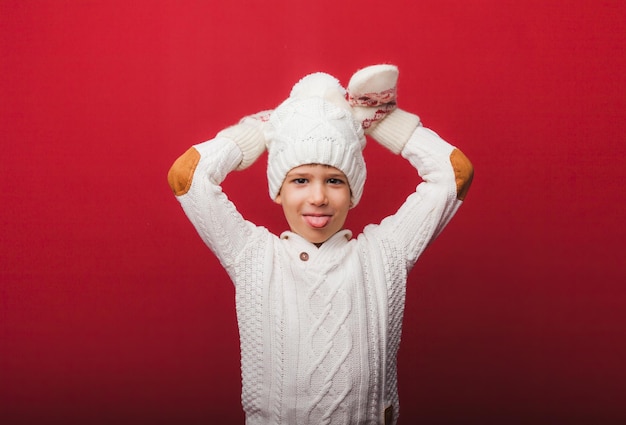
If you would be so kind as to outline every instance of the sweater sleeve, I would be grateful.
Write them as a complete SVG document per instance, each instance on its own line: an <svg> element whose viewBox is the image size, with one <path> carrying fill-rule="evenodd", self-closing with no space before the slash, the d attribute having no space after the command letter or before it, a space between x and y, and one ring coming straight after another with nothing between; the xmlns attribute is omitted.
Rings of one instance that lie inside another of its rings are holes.
<svg viewBox="0 0 626 425"><path fill-rule="evenodd" d="M395 214L384 219L374 230L379 238L383 238L405 253L405 260L409 269L425 249L442 231L461 205L471 182L473 174L472 165L462 152L441 138L431 130L418 125L400 154L415 167L423 181L417 187L415 192L411 194Z"/></svg>
<svg viewBox="0 0 626 425"><path fill-rule="evenodd" d="M250 241L253 234L261 229L243 218L234 205L223 192L220 185L229 173L237 168L243 159L241 149L231 140L219 136L213 140L193 146L174 162L168 174L169 183L185 213L206 245L214 252L226 270L232 271L237 257L244 250L246 243Z"/></svg>

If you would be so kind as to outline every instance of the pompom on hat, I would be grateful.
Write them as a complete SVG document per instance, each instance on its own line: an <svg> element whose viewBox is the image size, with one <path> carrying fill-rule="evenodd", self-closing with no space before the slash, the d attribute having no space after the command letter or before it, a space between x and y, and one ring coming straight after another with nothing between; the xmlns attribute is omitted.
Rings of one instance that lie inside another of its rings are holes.
<svg viewBox="0 0 626 425"><path fill-rule="evenodd" d="M366 143L364 132L361 123L356 120L346 99L346 92L337 79L329 74L319 72L307 75L294 85L288 98L272 112L265 133L268 152L268 162L267 173L270 198L276 199L287 173L292 169L301 165L312 164L320 164L332 166L340 170L346 175L352 194L352 207L356 206L361 198L366 177L366 167L362 152Z"/></svg>

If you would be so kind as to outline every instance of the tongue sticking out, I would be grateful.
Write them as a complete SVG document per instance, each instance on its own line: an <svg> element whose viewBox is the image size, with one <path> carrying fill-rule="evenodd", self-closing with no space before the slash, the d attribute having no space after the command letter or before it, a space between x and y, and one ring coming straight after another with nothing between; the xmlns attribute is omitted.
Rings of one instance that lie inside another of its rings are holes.
<svg viewBox="0 0 626 425"><path fill-rule="evenodd" d="M306 215L308 216L304 216L304 217L306 221L311 227L318 228L322 228L326 226L329 222L330 220L330 216L318 216Z"/></svg>

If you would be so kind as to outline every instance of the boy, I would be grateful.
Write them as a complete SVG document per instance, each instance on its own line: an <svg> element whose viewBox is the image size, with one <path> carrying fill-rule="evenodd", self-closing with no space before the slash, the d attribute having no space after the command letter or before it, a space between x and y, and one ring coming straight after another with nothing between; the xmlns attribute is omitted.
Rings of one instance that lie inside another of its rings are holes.
<svg viewBox="0 0 626 425"><path fill-rule="evenodd" d="M288 99L274 110L244 119L238 124L222 131L213 140L192 147L174 163L168 176L169 183L193 225L224 266L235 285L237 318L240 331L242 381L242 403L248 424L396 424L399 411L397 389L396 356L399 345L407 275L421 253L450 220L464 199L474 172L465 155L422 126L418 117L396 107L395 94L398 71L394 65L374 65L354 73L346 92L335 78L325 73L309 74L294 86ZM365 146L365 133L415 166L423 180L396 213L376 225L367 226L356 239L343 226L349 210L359 204L367 172L361 151ZM268 148L268 175L270 198L282 206L290 229L278 237L244 219L219 188L228 172L248 167Z"/></svg>

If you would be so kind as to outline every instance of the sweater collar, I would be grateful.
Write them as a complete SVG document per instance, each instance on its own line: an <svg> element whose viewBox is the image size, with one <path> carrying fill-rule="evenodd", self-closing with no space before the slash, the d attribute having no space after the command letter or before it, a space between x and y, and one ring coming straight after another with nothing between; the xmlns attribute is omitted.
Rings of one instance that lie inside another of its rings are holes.
<svg viewBox="0 0 626 425"><path fill-rule="evenodd" d="M293 260L292 264L304 269L319 270L319 266L325 269L332 268L342 260L349 250L344 249L348 244L353 232L346 230L341 230L335 234L319 247L295 233L288 231L282 233L280 237L286 248L287 254Z"/></svg>
<svg viewBox="0 0 626 425"><path fill-rule="evenodd" d="M323 250L335 247L339 247L347 244L352 237L352 231L345 229L339 231L332 236L319 247L320 250ZM310 249L317 249L318 247L314 244L308 241L296 233L290 231L286 231L280 234L280 239L284 240L288 240L292 243L300 247Z"/></svg>

